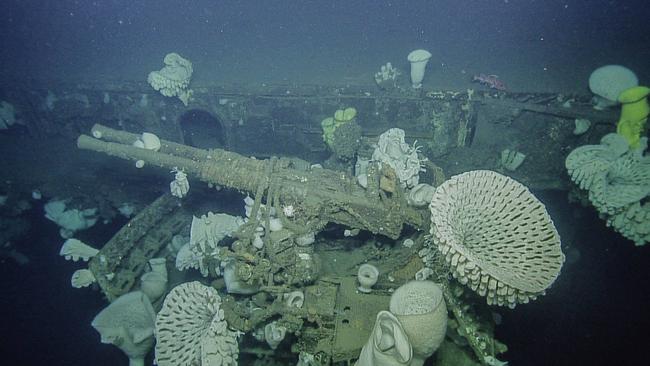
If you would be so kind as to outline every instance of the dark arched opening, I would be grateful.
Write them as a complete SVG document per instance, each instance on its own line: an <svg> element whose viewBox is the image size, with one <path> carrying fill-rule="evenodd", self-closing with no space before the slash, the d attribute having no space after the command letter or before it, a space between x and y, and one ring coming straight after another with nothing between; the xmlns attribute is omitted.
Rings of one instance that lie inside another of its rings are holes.
<svg viewBox="0 0 650 366"><path fill-rule="evenodd" d="M194 109L184 113L180 118L180 126L183 134L184 144L199 148L206 149L220 147L224 147L225 143L225 128L220 120L205 110L198 109Z"/></svg>

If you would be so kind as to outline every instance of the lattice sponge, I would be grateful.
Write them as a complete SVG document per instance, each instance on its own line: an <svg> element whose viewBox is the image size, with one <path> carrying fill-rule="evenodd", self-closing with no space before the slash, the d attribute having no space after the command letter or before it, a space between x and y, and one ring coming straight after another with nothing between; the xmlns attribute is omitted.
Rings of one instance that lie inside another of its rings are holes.
<svg viewBox="0 0 650 366"><path fill-rule="evenodd" d="M573 150L566 158L565 165L572 179L581 189L590 190L595 186L603 181L607 173L616 160L628 150L628 145L626 139L617 134L608 134L601 139L601 144L597 145L584 145Z"/></svg>
<svg viewBox="0 0 650 366"><path fill-rule="evenodd" d="M218 366L237 365L238 353L238 345L235 332L228 329L224 316L223 309L220 309L221 299L215 289L195 281L182 284L172 289L165 299L162 307L156 318L155 331L157 342L155 347L156 355L156 363L160 366Z"/></svg>
<svg viewBox="0 0 650 366"><path fill-rule="evenodd" d="M650 203L641 204L640 202L635 202L627 207L621 212L607 218L607 225L611 226L625 237L635 242L635 245L640 246L645 245L646 242L650 242Z"/></svg>
<svg viewBox="0 0 650 366"><path fill-rule="evenodd" d="M510 178L495 172L479 170L465 173L452 177L437 188L430 205L432 225L431 230L433 241L450 265L455 278L482 296L486 296L488 304L505 305L513 307L518 303L525 303L541 294L556 280L564 261L559 235L543 204L523 185Z"/></svg>

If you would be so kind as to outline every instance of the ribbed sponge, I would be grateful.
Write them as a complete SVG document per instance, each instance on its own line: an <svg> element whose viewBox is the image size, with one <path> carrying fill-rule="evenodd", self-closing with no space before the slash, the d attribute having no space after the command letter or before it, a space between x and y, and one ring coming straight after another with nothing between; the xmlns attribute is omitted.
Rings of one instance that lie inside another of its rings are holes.
<svg viewBox="0 0 650 366"><path fill-rule="evenodd" d="M162 307L157 315L155 324L156 344L155 348L157 366L218 366L237 365L238 353L238 346L236 333L228 329L223 310L220 309L221 299L215 289L195 281L182 284L172 289L165 299Z"/></svg>
<svg viewBox="0 0 650 366"><path fill-rule="evenodd" d="M650 205L646 202L650 194L650 156L643 154L647 147L647 139L642 137L639 141L639 148L631 149L623 136L613 133L604 136L601 140L599 145L584 145L573 150L566 158L565 165L572 180L582 189L587 190L589 200L603 218L607 220L607 224L627 238L634 241L636 245L643 245L650 240Z"/></svg>
<svg viewBox="0 0 650 366"><path fill-rule="evenodd" d="M513 307L518 303L526 303L542 294L556 280L564 261L559 235L543 204L523 185L510 178L495 172L479 170L465 173L452 177L437 188L430 205L432 223L430 231L433 241L451 267L453 276L479 294L487 297L488 304L505 305Z"/></svg>

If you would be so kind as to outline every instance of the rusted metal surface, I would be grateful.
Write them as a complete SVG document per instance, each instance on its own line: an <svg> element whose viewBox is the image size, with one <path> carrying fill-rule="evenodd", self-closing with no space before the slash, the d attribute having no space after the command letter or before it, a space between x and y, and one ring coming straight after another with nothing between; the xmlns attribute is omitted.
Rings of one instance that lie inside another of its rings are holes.
<svg viewBox="0 0 650 366"><path fill-rule="evenodd" d="M500 169L497 155L505 148L519 150L529 157L520 170L509 174L535 189L550 189L565 188L568 181L562 172L565 153L580 145L597 142L602 135L613 130L617 117L617 111L597 111L592 108L587 96L529 93L497 93L489 91L426 91L398 90L390 92L378 90L375 85L341 86L304 85L265 85L195 86L193 98L187 107L178 100L161 96L144 83L102 82L72 83L4 85L0 91L2 98L15 105L17 112L30 134L35 137L58 135L72 138L88 130L97 122L115 129L138 133L143 131L152 132L166 140L182 143L187 132L181 122L196 111L212 116L222 140L214 145L242 154L260 156L297 156L312 162L325 160L331 154L322 137L321 121L341 108L354 107L358 110L357 123L362 127L362 135L371 141L386 130L395 127L405 130L408 143L418 140L424 154L452 175L460 168ZM575 118L589 118L593 127L585 135L575 136L571 133Z"/></svg>
<svg viewBox="0 0 650 366"><path fill-rule="evenodd" d="M182 212L177 199L169 194L165 194L144 209L117 232L89 262L89 268L95 277L99 286L109 301L112 301L118 297L134 289L140 276L144 273L146 263L171 242L172 237L189 224L191 216Z"/></svg>

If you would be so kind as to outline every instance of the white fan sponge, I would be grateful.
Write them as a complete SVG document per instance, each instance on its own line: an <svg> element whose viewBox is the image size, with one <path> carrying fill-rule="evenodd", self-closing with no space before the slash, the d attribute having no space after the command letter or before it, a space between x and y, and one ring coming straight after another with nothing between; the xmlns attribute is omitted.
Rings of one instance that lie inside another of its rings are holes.
<svg viewBox="0 0 650 366"><path fill-rule="evenodd" d="M180 271L184 271L189 269L193 269L200 270L205 278L209 273L208 268L204 266L203 260L203 256L198 253L195 253L189 243L186 243L179 249L176 255L175 264L176 269Z"/></svg>
<svg viewBox="0 0 650 366"><path fill-rule="evenodd" d="M172 289L166 297L156 318L155 325L157 342L155 347L156 363L160 366L218 366L237 365L238 353L237 333L228 329L223 310L220 306L222 300L214 288L203 285L197 281L182 284Z"/></svg>
<svg viewBox="0 0 650 366"><path fill-rule="evenodd" d="M80 259L86 262L100 251L84 243L77 239L71 238L66 240L60 250L59 255L64 257L67 260L72 260L76 262Z"/></svg>
<svg viewBox="0 0 650 366"><path fill-rule="evenodd" d="M433 241L451 268L453 276L479 294L487 297L488 304L505 305L513 307L518 303L526 303L542 294L556 280L564 261L559 235L543 204L532 195L525 186L508 177L492 171L479 170L465 173L452 177L437 188L430 205L432 223L430 231Z"/></svg>
<svg viewBox="0 0 650 366"><path fill-rule="evenodd" d="M411 64L411 78L412 86L415 90L421 88L426 66L428 62L432 55L429 51L422 49L418 49L409 53L407 57L408 60Z"/></svg>
<svg viewBox="0 0 650 366"><path fill-rule="evenodd" d="M190 232L190 241L179 249L176 258L176 268L180 270L185 270L191 268L198 269L204 277L208 276L211 270L217 275L221 275L221 269L219 265L220 255L220 248L218 245L221 240L235 232L244 222L243 218L220 213L216 214L210 212L200 217L193 217Z"/></svg>
<svg viewBox="0 0 650 366"><path fill-rule="evenodd" d="M221 213L216 214L210 212L200 217L193 217L190 232L190 246L199 248L203 252L215 249L220 241L227 236L229 236L241 226L244 222L242 218Z"/></svg>
<svg viewBox="0 0 650 366"><path fill-rule="evenodd" d="M161 70L150 72L147 78L148 83L156 90L160 92L163 96L172 97L177 96L186 106L192 93L188 88L193 71L192 63L188 60L175 53L170 53L165 56L164 61L165 66Z"/></svg>

